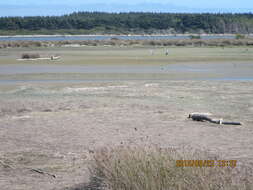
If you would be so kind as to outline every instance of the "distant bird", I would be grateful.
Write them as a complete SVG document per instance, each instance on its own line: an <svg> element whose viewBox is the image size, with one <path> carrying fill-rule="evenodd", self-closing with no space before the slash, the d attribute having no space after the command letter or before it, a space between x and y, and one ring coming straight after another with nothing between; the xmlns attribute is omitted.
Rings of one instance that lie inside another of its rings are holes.
<svg viewBox="0 0 253 190"><path fill-rule="evenodd" d="M168 56L169 52L169 51L170 50L166 49L165 55Z"/></svg>

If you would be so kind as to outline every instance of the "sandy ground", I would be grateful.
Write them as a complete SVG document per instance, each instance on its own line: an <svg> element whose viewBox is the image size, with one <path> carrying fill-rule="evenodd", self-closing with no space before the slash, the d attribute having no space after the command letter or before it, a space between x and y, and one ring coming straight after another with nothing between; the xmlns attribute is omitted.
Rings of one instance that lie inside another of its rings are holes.
<svg viewBox="0 0 253 190"><path fill-rule="evenodd" d="M94 151L101 147L122 145L139 145L143 146L154 145L164 147L185 148L190 147L197 150L204 150L212 154L218 155L226 159L237 159L239 164L253 168L253 87L252 82L220 81L159 81L151 82L147 81L95 82L76 84L36 84L0 85L0 160L0 187L5 190L62 189L70 189L79 184L88 182L89 178L88 167ZM243 122L244 126L225 126L201 122L190 121L187 117L190 112L208 112L213 113L215 117L230 121L238 121ZM56 176L44 175L31 171L31 169L40 169Z"/></svg>

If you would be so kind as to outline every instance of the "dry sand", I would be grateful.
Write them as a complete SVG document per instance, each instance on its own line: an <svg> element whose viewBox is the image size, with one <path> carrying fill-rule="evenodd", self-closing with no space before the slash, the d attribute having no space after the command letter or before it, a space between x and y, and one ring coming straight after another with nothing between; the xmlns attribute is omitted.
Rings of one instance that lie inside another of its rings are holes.
<svg viewBox="0 0 253 190"><path fill-rule="evenodd" d="M203 150L228 160L233 159L238 160L239 167L243 165L252 168L253 164L253 82L219 81L148 81L94 82L78 84L35 84L1 85L0 96L0 161L14 168L10 168L0 163L0 188L6 190L70 189L89 180L89 174L87 168L92 157L92 152L100 147L122 145L157 145L163 147L172 147L187 150L188 147L198 150ZM243 122L244 126L225 126L202 122L191 121L187 117L190 112L208 112L213 113L215 117L230 121L238 121ZM40 169L56 176L43 175L29 170L31 168Z"/></svg>

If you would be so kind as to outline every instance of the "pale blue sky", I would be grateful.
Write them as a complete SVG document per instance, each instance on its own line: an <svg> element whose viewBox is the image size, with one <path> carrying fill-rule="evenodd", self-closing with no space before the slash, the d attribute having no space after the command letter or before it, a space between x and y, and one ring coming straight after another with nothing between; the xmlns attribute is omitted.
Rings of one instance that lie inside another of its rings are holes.
<svg viewBox="0 0 253 190"><path fill-rule="evenodd" d="M108 1L100 0L5 0L0 0L0 16L19 16L42 15L59 15L66 14L70 13L74 11L95 11L118 12L140 11L159 12L224 12L253 12L253 0L127 0L127 2L123 1L115 0L106 0Z"/></svg>

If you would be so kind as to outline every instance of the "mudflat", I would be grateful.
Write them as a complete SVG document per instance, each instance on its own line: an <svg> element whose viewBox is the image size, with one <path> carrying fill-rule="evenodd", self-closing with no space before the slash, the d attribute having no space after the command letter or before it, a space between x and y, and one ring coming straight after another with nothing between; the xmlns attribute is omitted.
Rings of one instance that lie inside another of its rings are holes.
<svg viewBox="0 0 253 190"><path fill-rule="evenodd" d="M221 156L227 160L238 160L238 166L242 165L252 167L253 161L253 117L253 89L252 82L178 81L157 81L152 83L144 81L92 83L69 85L60 84L54 85L37 85L33 84L1 87L0 103L1 107L0 120L1 125L0 132L1 142L0 159L14 168L10 168L1 166L1 179L0 184L3 189L59 189L68 188L88 181L89 174L87 169L94 150L103 147L122 145L138 145L142 146L157 145L163 147L171 147L178 148L185 147L207 151L213 154ZM202 122L195 122L187 118L188 114L195 111L213 113L215 117L230 121L241 121L243 126L225 126ZM56 176L55 178L30 171L30 168L40 169Z"/></svg>
<svg viewBox="0 0 253 190"><path fill-rule="evenodd" d="M37 48L24 48L2 49L0 52L0 83L33 82L72 82L128 80L221 80L253 80L253 48L245 47L218 47L214 48L210 47L197 48L191 47L103 47L88 47L59 47ZM17 61L23 53L28 53L38 54L42 57L49 57L53 55L58 55L62 58L58 60L37 60Z"/></svg>
<svg viewBox="0 0 253 190"><path fill-rule="evenodd" d="M88 168L94 152L98 148L123 145L146 146L154 145L165 148L170 147L185 151L198 150L207 152L227 160L238 160L238 167L253 168L253 87L251 78L251 54L249 57L228 63L229 58L224 56L214 63L203 60L198 62L199 67L190 63L190 71L181 70L177 68L187 68L187 63L179 61L173 64L176 69L173 75L170 67L166 64L165 71L157 69L154 65L150 64L143 68L154 72L143 72L142 68L131 74L132 67L127 68L125 73L126 78L121 78L123 72L118 72L117 67L115 72L109 72L111 79L104 79L105 72L83 72L61 73L45 71L44 73L25 72L21 73L1 73L0 100L0 187L7 190L24 189L69 189L89 181L89 173ZM204 122L198 122L188 119L188 114L194 112L211 112L215 118L221 118L225 121L237 121L242 122L243 126L220 125ZM205 80L204 76L217 76L213 69L219 66L224 67L222 76L229 77L237 75L238 79L229 79L214 77ZM1 65L7 65L2 61L17 54L14 50L1 60ZM24 67L35 66L31 63L22 63ZM190 72L192 77L187 80L183 77ZM18 63L12 60L9 64L16 67ZM208 56L212 57L210 52L222 50L210 49ZM32 169L44 171L44 174L36 172ZM197 53L197 49L190 49L190 51ZM202 77L195 77L199 71ZM141 78L130 79L134 75ZM157 63L164 66L163 62L156 61ZM167 76L166 80L158 76ZM70 51L71 56L76 51ZM91 78L85 78L90 74ZM140 76L145 74L146 78ZM92 79L96 75L96 80Z"/></svg>

